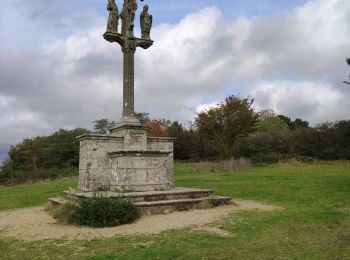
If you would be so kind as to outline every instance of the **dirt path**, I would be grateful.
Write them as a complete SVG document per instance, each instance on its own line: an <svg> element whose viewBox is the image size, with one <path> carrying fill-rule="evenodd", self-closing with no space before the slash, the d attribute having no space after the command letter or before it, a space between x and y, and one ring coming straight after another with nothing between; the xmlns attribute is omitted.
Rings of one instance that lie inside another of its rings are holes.
<svg viewBox="0 0 350 260"><path fill-rule="evenodd" d="M0 230L4 231L3 235L22 240L31 240L58 239L63 238L72 240L75 239L91 239L112 237L118 234L156 234L169 229L178 229L190 226L198 228L209 229L204 225L217 221L226 216L234 211L243 210L262 210L269 211L281 208L275 206L267 205L252 201L247 201L235 200L236 205L225 206L209 209L180 212L176 212L165 215L145 216L132 224L109 228L98 229L87 227L80 227L69 225L61 225L56 223L56 220L46 213L43 207L37 207L4 212L0 213Z"/></svg>

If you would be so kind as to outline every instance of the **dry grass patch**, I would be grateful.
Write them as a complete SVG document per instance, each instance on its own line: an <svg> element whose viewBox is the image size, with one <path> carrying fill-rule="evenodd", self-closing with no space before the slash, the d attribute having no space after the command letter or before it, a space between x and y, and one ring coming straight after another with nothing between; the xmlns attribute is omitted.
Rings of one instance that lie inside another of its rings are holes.
<svg viewBox="0 0 350 260"><path fill-rule="evenodd" d="M219 161L208 161L196 163L191 164L191 168L196 171L201 172L229 172L241 170L246 169L251 167L251 162L248 160L244 158L239 158L241 159L234 159Z"/></svg>

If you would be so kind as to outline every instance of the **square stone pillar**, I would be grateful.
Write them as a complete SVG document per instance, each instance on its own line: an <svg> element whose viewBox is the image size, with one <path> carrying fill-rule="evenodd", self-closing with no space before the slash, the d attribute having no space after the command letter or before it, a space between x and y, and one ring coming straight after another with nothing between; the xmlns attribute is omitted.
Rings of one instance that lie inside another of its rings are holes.
<svg viewBox="0 0 350 260"><path fill-rule="evenodd" d="M123 119L110 129L110 135L86 135L79 137L81 146L80 153L79 182L78 189L85 192L92 191L145 191L166 190L174 188L173 169L173 138L151 138L147 137L147 129L136 119L131 117Z"/></svg>

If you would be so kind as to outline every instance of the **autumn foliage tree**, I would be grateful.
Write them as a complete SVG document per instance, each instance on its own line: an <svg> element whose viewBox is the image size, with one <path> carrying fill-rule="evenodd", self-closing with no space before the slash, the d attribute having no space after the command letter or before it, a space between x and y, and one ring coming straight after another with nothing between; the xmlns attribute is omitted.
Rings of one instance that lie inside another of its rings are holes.
<svg viewBox="0 0 350 260"><path fill-rule="evenodd" d="M217 104L217 106L204 111L198 114L195 121L197 127L200 135L204 136L207 138L214 140L218 148L221 158L228 158L232 156L233 152L233 147L238 136L246 136L255 130L258 120L258 116L254 111L253 106L254 99L248 98L243 98L233 95L229 95L224 101Z"/></svg>
<svg viewBox="0 0 350 260"><path fill-rule="evenodd" d="M166 123L164 120L154 119L150 120L147 120L145 124L147 129L147 135L150 137L165 137L167 136L167 132Z"/></svg>

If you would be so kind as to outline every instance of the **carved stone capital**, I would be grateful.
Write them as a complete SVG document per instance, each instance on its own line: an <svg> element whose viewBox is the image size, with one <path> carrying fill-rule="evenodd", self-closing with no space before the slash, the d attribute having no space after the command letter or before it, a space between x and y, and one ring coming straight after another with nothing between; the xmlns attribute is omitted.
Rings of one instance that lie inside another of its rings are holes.
<svg viewBox="0 0 350 260"><path fill-rule="evenodd" d="M136 43L136 39L133 37L124 37L124 43L122 47L122 49L123 53L128 52L135 53L137 47Z"/></svg>
<svg viewBox="0 0 350 260"><path fill-rule="evenodd" d="M150 48L153 44L153 40L147 39L142 39L136 38L136 43L137 47L142 47L140 48L146 49Z"/></svg>
<svg viewBox="0 0 350 260"><path fill-rule="evenodd" d="M111 32L107 31L103 36L106 41L111 42L111 43L116 42L120 44L122 47L124 44L124 39L125 37L120 34L115 32Z"/></svg>
<svg viewBox="0 0 350 260"><path fill-rule="evenodd" d="M140 48L146 49L150 48L153 44L153 40L147 39L143 39L135 37L125 36L121 34L113 32L106 32L103 36L105 40L112 43L115 42L119 44L122 48L123 52L135 52L137 47L142 47Z"/></svg>

